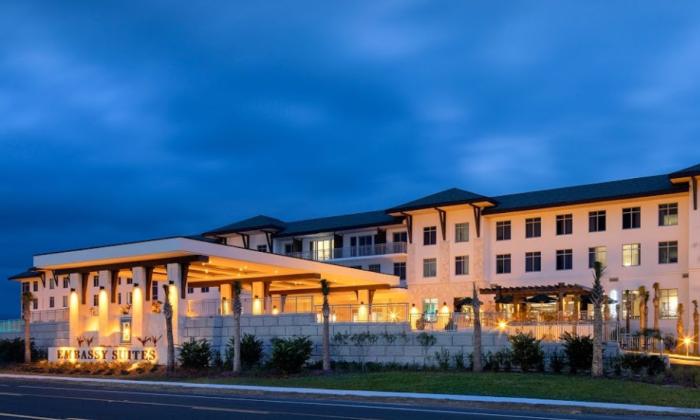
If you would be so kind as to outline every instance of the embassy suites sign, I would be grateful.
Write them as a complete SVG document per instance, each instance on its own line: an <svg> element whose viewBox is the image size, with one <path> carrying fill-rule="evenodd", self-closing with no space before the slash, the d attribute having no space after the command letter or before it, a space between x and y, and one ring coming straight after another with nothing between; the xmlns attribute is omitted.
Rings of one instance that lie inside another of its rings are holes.
<svg viewBox="0 0 700 420"><path fill-rule="evenodd" d="M118 347L100 347L86 348L64 347L53 347L49 349L49 361L62 362L62 361L73 362L100 362L104 361L109 362L113 361L126 362L137 362L141 361L156 362L158 359L158 354L156 348L152 347L140 348Z"/></svg>

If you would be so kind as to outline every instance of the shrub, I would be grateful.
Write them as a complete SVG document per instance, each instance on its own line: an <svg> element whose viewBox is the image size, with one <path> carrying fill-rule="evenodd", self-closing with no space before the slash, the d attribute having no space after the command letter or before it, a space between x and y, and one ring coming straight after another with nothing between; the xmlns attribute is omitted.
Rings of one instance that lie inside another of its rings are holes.
<svg viewBox="0 0 700 420"><path fill-rule="evenodd" d="M272 341L272 352L270 364L273 368L285 373L295 373L300 371L311 355L313 345L311 341L308 337L295 337L286 339L274 338Z"/></svg>
<svg viewBox="0 0 700 420"><path fill-rule="evenodd" d="M182 367L192 369L202 369L208 367L212 358L212 354L210 345L206 339L198 340L191 338L190 341L183 343L180 349L179 360Z"/></svg>
<svg viewBox="0 0 700 420"><path fill-rule="evenodd" d="M550 370L555 373L561 373L565 365L565 356L559 351L555 350L550 354L549 361Z"/></svg>
<svg viewBox="0 0 700 420"><path fill-rule="evenodd" d="M512 353L510 349L502 349L494 354L494 358L496 359L497 364L499 368L506 372L510 372L512 369L512 363L513 357Z"/></svg>
<svg viewBox="0 0 700 420"><path fill-rule="evenodd" d="M648 376L654 376L664 372L666 368L663 359L658 356L633 353L627 353L622 356L620 360L621 368L630 370L633 374L640 374L644 370Z"/></svg>
<svg viewBox="0 0 700 420"><path fill-rule="evenodd" d="M465 356L464 352L460 351L456 353L455 353L453 357L454 359L456 369L460 370L464 370L466 368L465 363Z"/></svg>
<svg viewBox="0 0 700 420"><path fill-rule="evenodd" d="M8 339L0 340L0 364L13 363L24 363L24 340L20 338L16 338L14 339ZM30 347L31 345L32 360L38 360L41 356L35 347L34 342L30 342Z"/></svg>
<svg viewBox="0 0 700 420"><path fill-rule="evenodd" d="M566 355L571 373L575 373L581 370L586 370L591 368L593 355L593 339L589 336L580 336L565 332L561 337L564 342L564 351Z"/></svg>
<svg viewBox="0 0 700 420"><path fill-rule="evenodd" d="M450 354L448 350L443 348L439 351L435 353L435 357L438 364L438 367L443 370L448 370L450 366Z"/></svg>
<svg viewBox="0 0 700 420"><path fill-rule="evenodd" d="M509 336L509 341L511 345L512 353L512 361L524 372L530 371L531 369L539 367L543 363L544 355L540 345L540 340L535 339L533 335L529 334L518 333L514 335Z"/></svg>
<svg viewBox="0 0 700 420"><path fill-rule="evenodd" d="M262 359L263 353L263 342L251 334L244 334L241 339L241 363L243 368L250 368L259 364ZM229 340L227 344L224 365L225 369L232 369L232 366L234 354L234 340L232 336Z"/></svg>

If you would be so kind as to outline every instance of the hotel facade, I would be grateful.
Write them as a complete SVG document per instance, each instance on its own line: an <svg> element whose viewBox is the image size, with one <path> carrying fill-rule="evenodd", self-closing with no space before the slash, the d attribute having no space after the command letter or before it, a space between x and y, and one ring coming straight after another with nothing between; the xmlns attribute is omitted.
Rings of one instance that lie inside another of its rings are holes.
<svg viewBox="0 0 700 420"><path fill-rule="evenodd" d="M591 317L590 292L593 261L600 261L605 267L603 285L609 299L605 309L606 318L629 329L656 328L667 333L679 333L679 327L692 334L700 292L700 214L697 188L700 164L671 174L499 196L484 195L452 188L389 209L290 222L273 215L259 215L192 236L171 237L35 255L32 268L11 278L32 294L32 323L67 323L66 334L57 336L52 348L74 349L89 345L122 351L152 349L163 355L164 318L161 312L166 292L173 307L175 342L182 343L189 335L184 331L193 325L188 319L230 318L234 281L242 284L243 313L251 319L290 316L318 321L321 306L320 279L330 281L331 322L339 324L404 324L411 330L469 330L471 315L470 298L474 285L479 289L483 312L515 325L558 323L585 324Z"/></svg>

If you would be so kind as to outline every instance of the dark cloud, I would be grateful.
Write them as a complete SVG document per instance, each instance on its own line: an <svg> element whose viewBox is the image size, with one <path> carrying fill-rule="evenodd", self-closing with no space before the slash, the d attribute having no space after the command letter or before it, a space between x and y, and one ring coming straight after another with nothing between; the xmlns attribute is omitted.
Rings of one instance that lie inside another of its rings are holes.
<svg viewBox="0 0 700 420"><path fill-rule="evenodd" d="M37 252L181 233L194 233L258 213L291 219L381 208L452 186L490 194L664 172L697 163L700 101L700 6L695 2L675 2L673 9L656 2L599 2L573 3L388 1L357 2L283 1L260 4L224 1L205 4L162 2L44 3L24 1L3 3L0 7L0 226L0 278L25 269ZM17 285L2 281L0 291L5 314L17 314Z"/></svg>

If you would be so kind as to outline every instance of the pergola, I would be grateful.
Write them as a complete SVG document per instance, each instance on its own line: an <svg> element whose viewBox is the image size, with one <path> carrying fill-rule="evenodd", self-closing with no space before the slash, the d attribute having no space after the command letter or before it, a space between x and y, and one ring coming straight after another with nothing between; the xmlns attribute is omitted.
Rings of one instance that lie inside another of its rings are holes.
<svg viewBox="0 0 700 420"><path fill-rule="evenodd" d="M516 318L525 318L526 316L528 303L545 303L550 302L546 299L550 297L552 303L556 302L557 306L557 312L560 314L564 312L564 304L566 296L572 296L574 304L574 317L576 320L579 316L581 303L583 298L591 295L591 288L577 284L568 284L562 282L555 284L547 285L525 286L503 287L499 285L494 285L490 287L480 289L480 293L486 295L496 295L493 297L499 312L504 304L514 304Z"/></svg>

